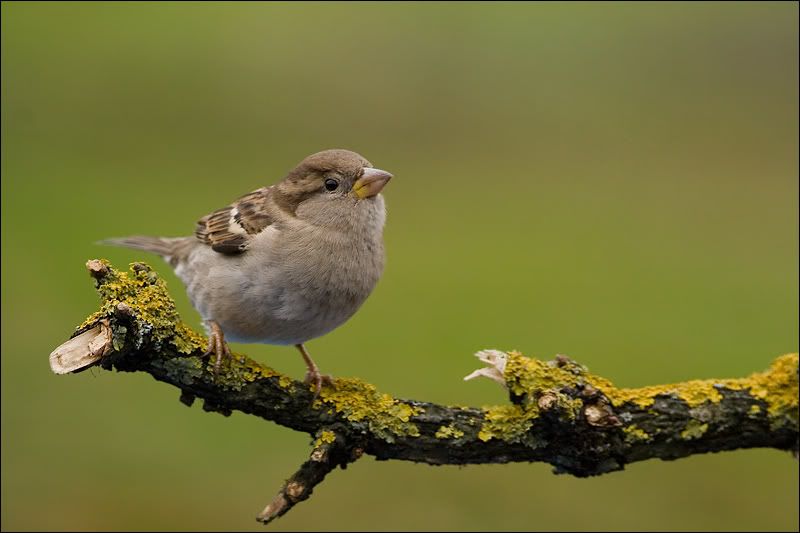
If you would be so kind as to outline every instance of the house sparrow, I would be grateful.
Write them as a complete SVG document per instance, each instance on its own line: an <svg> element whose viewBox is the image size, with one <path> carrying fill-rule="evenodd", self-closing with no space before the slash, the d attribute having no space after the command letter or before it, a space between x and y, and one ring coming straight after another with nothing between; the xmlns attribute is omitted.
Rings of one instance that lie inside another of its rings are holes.
<svg viewBox="0 0 800 533"><path fill-rule="evenodd" d="M275 185L260 188L198 220L194 237L169 238L138 236L106 240L102 242L156 253L169 262L186 286L189 298L204 320L209 336L207 355L215 355L215 373L219 370L223 357L231 357L226 341L297 346L308 368L305 381L313 384L318 395L323 382L331 379L321 374L303 344L327 333L346 322L366 300L382 274L384 259L382 234L385 220L385 204L380 192L393 175L373 167L370 162L355 152L336 149L319 152L306 158Z"/></svg>

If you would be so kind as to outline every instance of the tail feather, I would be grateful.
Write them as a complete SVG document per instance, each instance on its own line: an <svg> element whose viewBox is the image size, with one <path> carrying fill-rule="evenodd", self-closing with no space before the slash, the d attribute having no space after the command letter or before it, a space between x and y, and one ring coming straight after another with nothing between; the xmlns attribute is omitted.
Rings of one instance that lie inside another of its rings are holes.
<svg viewBox="0 0 800 533"><path fill-rule="evenodd" d="M162 256L171 256L174 252L175 246L174 239L145 236L131 236L129 237L105 239L97 242L97 244L123 247L152 252Z"/></svg>
<svg viewBox="0 0 800 533"><path fill-rule="evenodd" d="M132 236L128 237L107 239L96 242L98 244L125 247L154 253L159 255L175 267L187 257L196 242L193 237L183 237L171 238L144 236Z"/></svg>

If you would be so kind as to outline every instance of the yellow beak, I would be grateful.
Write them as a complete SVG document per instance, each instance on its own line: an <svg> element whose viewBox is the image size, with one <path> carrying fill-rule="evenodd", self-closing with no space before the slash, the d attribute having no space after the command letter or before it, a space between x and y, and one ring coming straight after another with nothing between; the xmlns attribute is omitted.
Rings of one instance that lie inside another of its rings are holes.
<svg viewBox="0 0 800 533"><path fill-rule="evenodd" d="M354 184L352 188L353 193L360 199L372 197L379 193L393 176L391 173L379 169L371 168L365 168L362 175Z"/></svg>

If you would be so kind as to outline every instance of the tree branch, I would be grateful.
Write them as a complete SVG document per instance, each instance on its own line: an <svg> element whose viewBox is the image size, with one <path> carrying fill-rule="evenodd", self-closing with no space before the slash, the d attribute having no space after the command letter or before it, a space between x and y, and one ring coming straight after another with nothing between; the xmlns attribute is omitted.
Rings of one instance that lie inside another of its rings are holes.
<svg viewBox="0 0 800 533"><path fill-rule="evenodd" d="M87 264L101 298L101 308L84 322L70 339L50 354L51 366L56 373L78 372L95 365L126 372L141 371L181 389L181 401L190 406L197 397L204 401L203 409L228 415L236 409L316 437L311 456L286 483L257 519L267 524L310 496L314 487L337 466L343 467L365 453L380 459L398 459L433 464L468 464L537 461L553 464L555 472L584 477L623 469L626 464L651 458L674 459L694 454L746 448L767 447L798 452L798 355L790 354L778 357L767 371L741 379L701 380L635 389L621 389L563 355L551 361L532 360L518 353L489 350L476 354L487 365L464 379L483 376L495 380L509 391L510 404L480 408L453 407L391 397L359 379L337 378L315 398L311 388L237 353L216 376L204 353L205 339L181 322L163 281L146 265L134 262L130 272L115 271L106 261L91 260Z"/></svg>
<svg viewBox="0 0 800 533"><path fill-rule="evenodd" d="M295 504L309 498L315 486L321 482L326 475L338 466L345 468L347 464L359 458L364 452L359 448L349 448L346 444L346 437L342 434L337 434L333 429L324 429L319 431L308 461L304 463L296 473L286 481L276 496L256 518L266 524L288 512Z"/></svg>

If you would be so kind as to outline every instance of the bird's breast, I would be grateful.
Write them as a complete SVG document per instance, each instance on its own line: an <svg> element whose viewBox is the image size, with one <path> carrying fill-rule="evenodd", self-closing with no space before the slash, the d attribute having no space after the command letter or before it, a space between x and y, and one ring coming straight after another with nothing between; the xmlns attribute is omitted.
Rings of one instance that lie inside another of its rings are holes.
<svg viewBox="0 0 800 533"><path fill-rule="evenodd" d="M381 239L349 238L343 235L298 231L290 238L264 248L264 253L253 253L247 260L257 264L245 265L242 271L247 273L248 305L251 312L263 316L259 321L264 339L274 342L300 342L323 335L341 325L355 313L373 290L383 272L384 252Z"/></svg>

